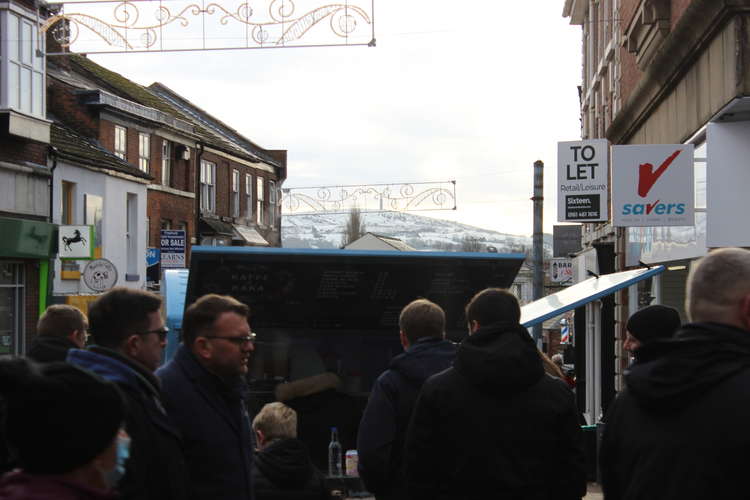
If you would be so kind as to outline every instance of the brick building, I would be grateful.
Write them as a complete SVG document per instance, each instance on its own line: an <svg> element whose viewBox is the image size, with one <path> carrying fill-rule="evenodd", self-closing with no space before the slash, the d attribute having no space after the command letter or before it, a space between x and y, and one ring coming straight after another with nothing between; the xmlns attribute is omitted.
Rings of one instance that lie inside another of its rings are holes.
<svg viewBox="0 0 750 500"><path fill-rule="evenodd" d="M0 355L21 355L34 332L38 314L51 301L73 303L83 308L96 293L81 280L85 261L57 259L57 225L94 225L94 256L109 259L117 270L117 284L139 288L146 286L146 249L160 246L160 229L184 229L187 235L186 266L189 261L189 244L280 246L279 192L286 175L286 151L265 150L161 84L146 88L79 55L46 57L46 45L56 43L39 31L42 22L51 15L43 1L14 0L0 5L0 254Z"/></svg>
<svg viewBox="0 0 750 500"><path fill-rule="evenodd" d="M685 282L690 262L706 253L709 248L728 246L750 246L750 230L733 223L738 214L746 213L750 203L745 191L750 179L750 173L745 164L750 151L750 0L565 0L563 14L574 25L581 26L583 41L583 75L581 89L581 138L606 138L613 144L694 144L695 226L615 228L610 224L584 224L584 252L594 252L602 273L638 266L640 262L666 265L666 272L615 296L608 316L603 315L601 356L604 372L621 373L626 358L620 350L624 322L631 313L652 301L675 307L683 313ZM620 380L617 376L603 391L604 406L613 397Z"/></svg>

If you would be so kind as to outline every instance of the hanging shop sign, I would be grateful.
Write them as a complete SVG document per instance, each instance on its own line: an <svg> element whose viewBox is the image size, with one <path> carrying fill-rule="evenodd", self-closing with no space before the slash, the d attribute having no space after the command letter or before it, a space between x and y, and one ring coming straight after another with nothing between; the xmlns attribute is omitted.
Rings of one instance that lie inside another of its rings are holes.
<svg viewBox="0 0 750 500"><path fill-rule="evenodd" d="M609 220L608 173L608 141L601 139L593 140L566 142L558 142L558 222L590 222L605 221Z"/></svg>
<svg viewBox="0 0 750 500"><path fill-rule="evenodd" d="M102 258L90 261L83 270L83 281L89 288L97 292L103 292L112 288L117 283L118 275L117 269L113 263L107 259Z"/></svg>
<svg viewBox="0 0 750 500"><path fill-rule="evenodd" d="M612 192L613 222L615 226L694 226L694 170L693 145L636 145L612 146Z"/></svg>
<svg viewBox="0 0 750 500"><path fill-rule="evenodd" d="M58 233L58 253L60 259L92 259L94 256L94 227L90 225L60 225Z"/></svg>
<svg viewBox="0 0 750 500"><path fill-rule="evenodd" d="M554 258L550 260L549 270L550 280L554 283L561 283L572 284L573 276L573 261L569 258Z"/></svg>

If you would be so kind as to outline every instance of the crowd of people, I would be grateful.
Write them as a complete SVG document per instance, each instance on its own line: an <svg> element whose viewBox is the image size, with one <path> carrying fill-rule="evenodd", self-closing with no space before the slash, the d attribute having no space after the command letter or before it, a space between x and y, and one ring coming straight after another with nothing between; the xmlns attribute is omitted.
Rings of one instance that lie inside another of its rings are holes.
<svg viewBox="0 0 750 500"><path fill-rule="evenodd" d="M324 473L297 431L304 427L292 402L302 397L287 385L277 392L278 399L252 416L244 382L255 346L247 306L231 297L211 294L201 297L185 310L181 344L173 359L161 366L167 335L158 294L117 287L93 301L86 316L73 306L53 305L39 318L38 335L25 358L0 361L0 388L2 425L0 499L146 499L243 500L332 498ZM468 337L457 345L445 339L445 313L439 305L420 298L403 307L399 319L399 337L403 350L375 381L357 431L358 471L365 486L378 500L511 498L516 499L580 499L586 495L586 475L580 416L570 385L556 364L541 353L520 321L520 304L508 290L486 289L476 294L465 307ZM626 386L606 413L600 456L603 491L607 499L743 497L743 459L750 443L743 426L750 414L747 388L750 383L750 250L722 249L711 253L693 266L688 277L686 311L691 322L682 326L676 309L651 305L629 318L624 347L635 355L625 375Z"/></svg>

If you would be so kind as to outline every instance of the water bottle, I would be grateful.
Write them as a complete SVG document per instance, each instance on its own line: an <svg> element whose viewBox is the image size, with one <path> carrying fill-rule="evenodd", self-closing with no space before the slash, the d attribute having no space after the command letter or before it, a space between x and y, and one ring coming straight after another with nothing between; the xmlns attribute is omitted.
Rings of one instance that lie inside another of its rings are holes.
<svg viewBox="0 0 750 500"><path fill-rule="evenodd" d="M332 477L338 477L342 476L342 448L338 438L338 432L336 427L331 427L331 440L328 448L329 466L328 475Z"/></svg>

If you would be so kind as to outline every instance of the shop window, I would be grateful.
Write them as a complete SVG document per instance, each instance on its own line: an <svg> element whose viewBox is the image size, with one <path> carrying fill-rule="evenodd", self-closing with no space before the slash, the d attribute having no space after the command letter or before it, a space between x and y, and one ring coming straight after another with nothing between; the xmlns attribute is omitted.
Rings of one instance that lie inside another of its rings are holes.
<svg viewBox="0 0 750 500"><path fill-rule="evenodd" d="M23 264L3 262L0 266L0 356L7 356L22 355L24 350L24 285L25 281Z"/></svg>

